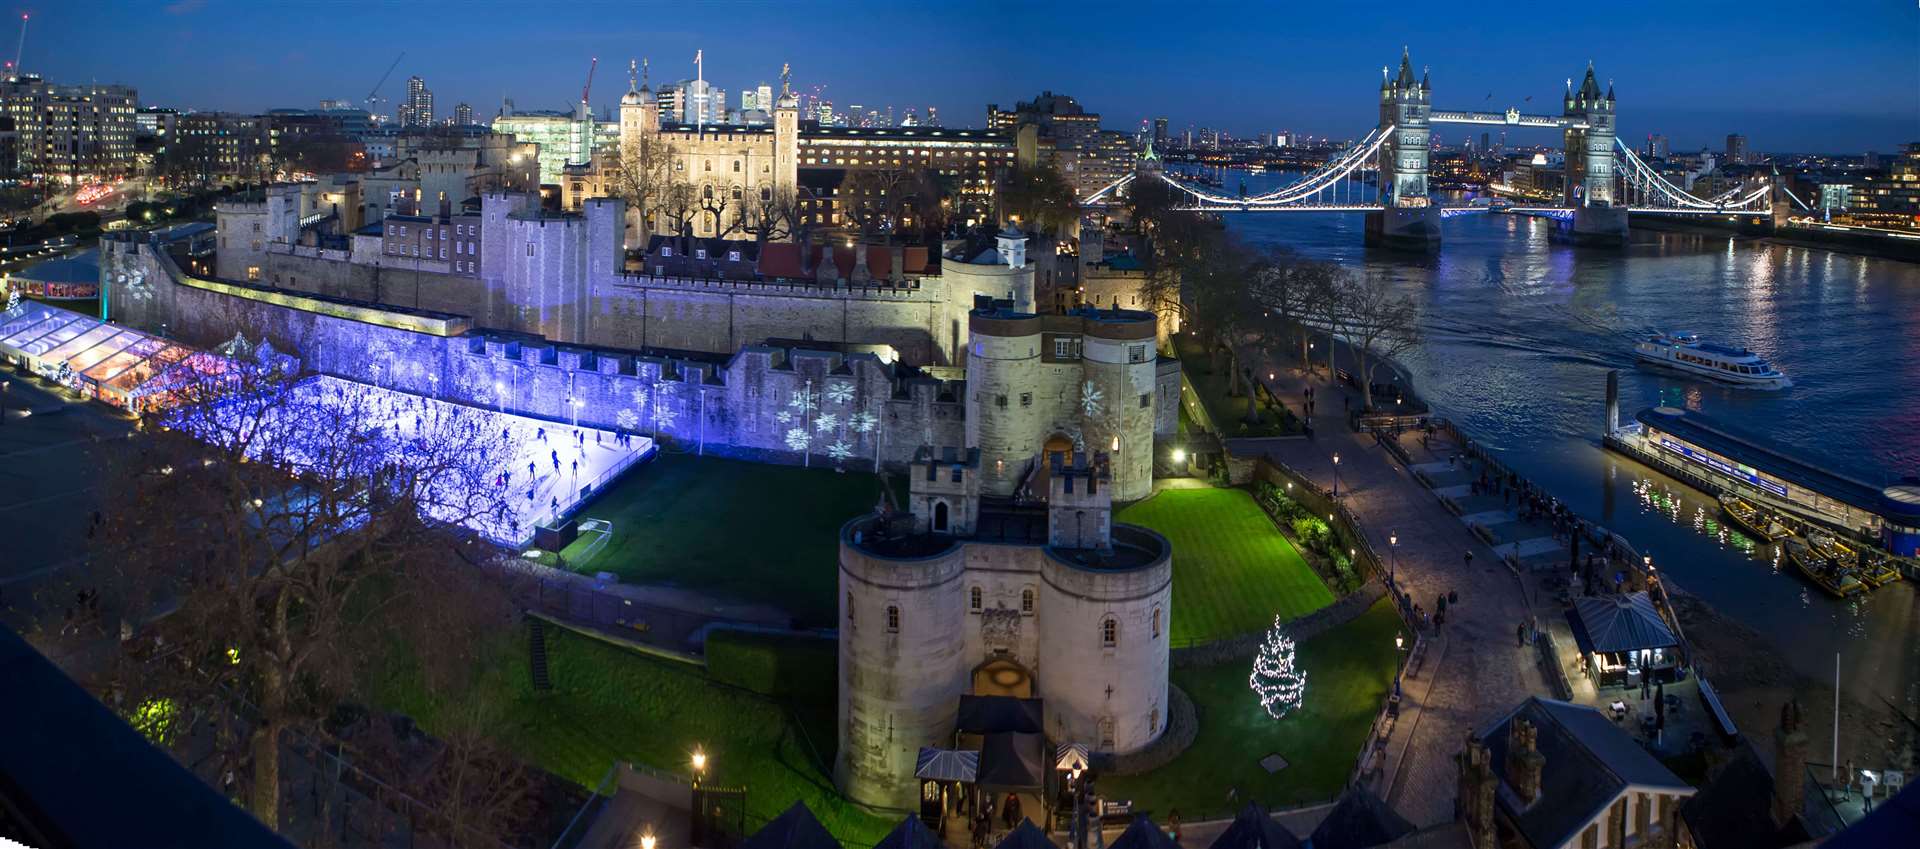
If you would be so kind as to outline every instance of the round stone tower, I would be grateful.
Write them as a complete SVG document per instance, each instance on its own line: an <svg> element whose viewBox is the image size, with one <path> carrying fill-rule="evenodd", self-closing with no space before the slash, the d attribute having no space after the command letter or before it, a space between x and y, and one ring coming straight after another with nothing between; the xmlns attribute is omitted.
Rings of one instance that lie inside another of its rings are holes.
<svg viewBox="0 0 1920 849"><path fill-rule="evenodd" d="M968 621L963 594L964 548L950 536L923 535L886 539L882 534L885 519L869 515L849 523L842 530L840 550L839 691L839 746L834 781L849 798L861 803L898 808L911 808L915 799L914 775L919 747L950 739L955 726L959 697L966 687L965 641L958 636Z"/></svg>
<svg viewBox="0 0 1920 849"><path fill-rule="evenodd" d="M1083 435L1089 450L1108 453L1112 462L1113 501L1141 500L1152 493L1154 406L1157 352L1155 316L1150 312L1130 310L1087 310L1077 314L1083 317L1081 409Z"/></svg>
<svg viewBox="0 0 1920 849"><path fill-rule="evenodd" d="M969 315L969 348L967 360L966 442L981 451L982 493L997 496L1011 496L1050 427L1070 385L1042 364L1042 317L1026 313L978 310Z"/></svg>

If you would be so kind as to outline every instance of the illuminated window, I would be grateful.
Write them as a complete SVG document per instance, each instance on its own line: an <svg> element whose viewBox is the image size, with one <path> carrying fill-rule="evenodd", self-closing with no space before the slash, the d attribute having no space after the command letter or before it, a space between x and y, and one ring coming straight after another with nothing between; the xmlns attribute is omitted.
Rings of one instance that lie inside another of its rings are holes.
<svg viewBox="0 0 1920 849"><path fill-rule="evenodd" d="M1030 615L1034 612L1035 606L1035 591L1031 588L1023 588L1021 595L1021 613Z"/></svg>
<svg viewBox="0 0 1920 849"><path fill-rule="evenodd" d="M889 606L887 609L887 631L890 633L898 633L900 625L900 614L898 606Z"/></svg>
<svg viewBox="0 0 1920 849"><path fill-rule="evenodd" d="M1117 619L1111 616L1107 616L1101 621L1100 630L1102 646L1111 648L1117 646L1117 634L1118 626Z"/></svg>
<svg viewBox="0 0 1920 849"><path fill-rule="evenodd" d="M969 604L971 610L977 612L983 609L983 591L979 586L970 587Z"/></svg>

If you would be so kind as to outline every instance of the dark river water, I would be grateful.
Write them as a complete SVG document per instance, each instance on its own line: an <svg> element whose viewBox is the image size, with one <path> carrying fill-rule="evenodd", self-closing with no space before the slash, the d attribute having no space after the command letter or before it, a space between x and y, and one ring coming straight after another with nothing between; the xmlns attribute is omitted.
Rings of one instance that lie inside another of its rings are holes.
<svg viewBox="0 0 1920 849"><path fill-rule="evenodd" d="M1920 707L1920 603L1911 582L1901 582L1855 600L1835 601L1777 564L1772 545L1756 546L1723 524L1712 500L1601 449L1606 371L1621 370L1622 420L1648 405L1685 406L1766 434L1817 461L1873 484L1920 471L1920 265L1708 235L1634 231L1625 250L1577 249L1550 239L1551 221L1482 213L1446 219L1440 253L1424 259L1364 248L1362 214L1239 213L1227 215L1229 230L1252 244L1275 244L1391 279L1423 308L1424 341L1402 360L1420 392L1436 409L1582 514L1633 539L1676 584L1771 637L1784 657L1806 674L1832 681L1836 651L1846 689ZM1781 392L1738 390L1634 368L1633 343L1659 330L1690 330L1709 340L1752 347L1769 357L1796 385ZM1258 193L1294 179L1292 175L1226 173L1225 192Z"/></svg>

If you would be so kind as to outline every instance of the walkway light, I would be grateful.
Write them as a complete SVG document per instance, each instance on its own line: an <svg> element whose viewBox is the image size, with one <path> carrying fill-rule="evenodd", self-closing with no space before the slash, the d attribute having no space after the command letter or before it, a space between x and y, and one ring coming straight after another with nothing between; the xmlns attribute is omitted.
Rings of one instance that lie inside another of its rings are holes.
<svg viewBox="0 0 1920 849"><path fill-rule="evenodd" d="M649 833L642 836L640 842L641 849L656 849L656 838L653 834Z"/></svg>
<svg viewBox="0 0 1920 849"><path fill-rule="evenodd" d="M691 766L697 775L704 773L707 760L706 755L701 751L696 749L692 755L691 760Z"/></svg>
<svg viewBox="0 0 1920 849"><path fill-rule="evenodd" d="M1404 633L1396 633L1395 640L1396 650L1400 650L1404 649Z"/></svg>
<svg viewBox="0 0 1920 849"><path fill-rule="evenodd" d="M1173 450L1172 456L1175 464L1183 464L1186 460L1186 453L1183 449L1177 448Z"/></svg>

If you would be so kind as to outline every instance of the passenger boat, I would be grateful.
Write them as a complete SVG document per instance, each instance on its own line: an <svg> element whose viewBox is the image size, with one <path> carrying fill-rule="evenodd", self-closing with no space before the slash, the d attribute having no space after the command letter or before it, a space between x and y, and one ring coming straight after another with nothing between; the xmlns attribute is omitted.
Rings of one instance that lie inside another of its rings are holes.
<svg viewBox="0 0 1920 849"><path fill-rule="evenodd" d="M1635 356L1640 362L1690 375L1744 387L1760 389L1783 389L1792 386L1791 380L1758 354L1745 348L1734 348L1701 341L1697 334L1678 332L1654 336L1636 345Z"/></svg>
<svg viewBox="0 0 1920 849"><path fill-rule="evenodd" d="M1788 558L1802 574L1816 585L1835 597L1845 598L1864 591L1867 587L1855 577L1852 572L1818 553L1805 541L1797 537L1787 539L1784 544Z"/></svg>
<svg viewBox="0 0 1920 849"><path fill-rule="evenodd" d="M1899 579L1900 573L1890 557L1866 546L1844 542L1828 534L1816 533L1808 537L1809 546L1817 553L1835 563L1848 565L1863 584L1875 589Z"/></svg>
<svg viewBox="0 0 1920 849"><path fill-rule="evenodd" d="M1730 494L1722 494L1718 499L1723 511L1730 521L1762 542L1775 542L1791 535L1792 531L1773 514L1760 508L1744 498Z"/></svg>

